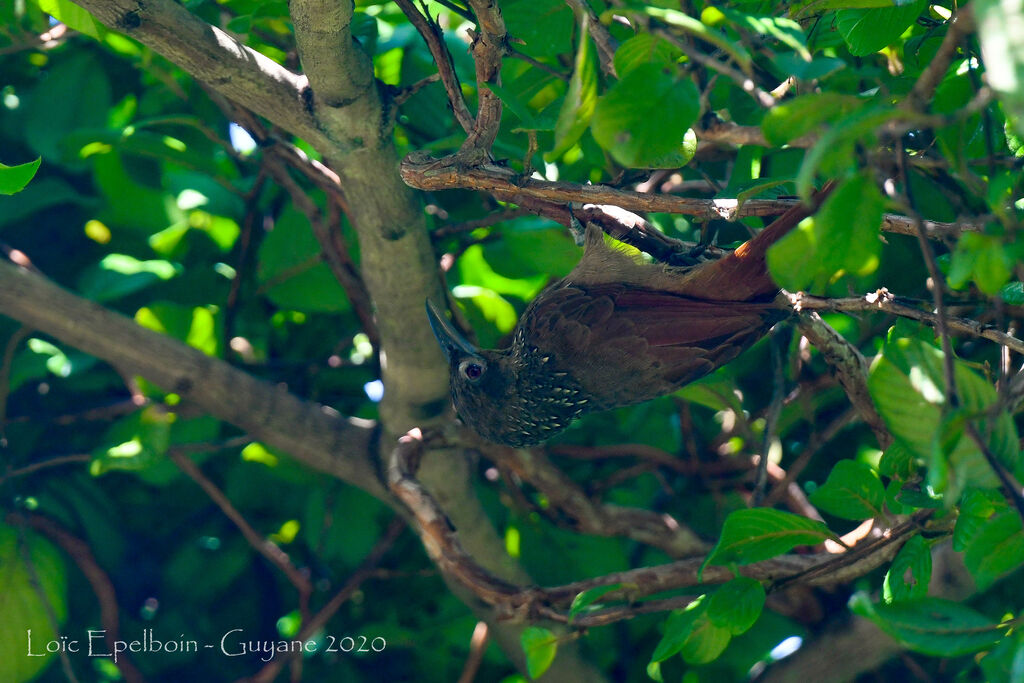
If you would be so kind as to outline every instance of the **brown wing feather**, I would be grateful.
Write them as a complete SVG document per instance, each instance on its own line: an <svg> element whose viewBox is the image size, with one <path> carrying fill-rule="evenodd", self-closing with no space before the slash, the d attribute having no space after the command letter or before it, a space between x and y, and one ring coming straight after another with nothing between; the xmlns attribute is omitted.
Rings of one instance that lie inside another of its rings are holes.
<svg viewBox="0 0 1024 683"><path fill-rule="evenodd" d="M523 319L527 326L522 330L524 342L539 347L575 370L573 374L593 396L607 397L607 407L638 402L663 394L704 375L734 358L763 334L775 322L784 315L767 303L719 302L694 299L674 294L614 284L587 286L573 285L550 291Z"/></svg>

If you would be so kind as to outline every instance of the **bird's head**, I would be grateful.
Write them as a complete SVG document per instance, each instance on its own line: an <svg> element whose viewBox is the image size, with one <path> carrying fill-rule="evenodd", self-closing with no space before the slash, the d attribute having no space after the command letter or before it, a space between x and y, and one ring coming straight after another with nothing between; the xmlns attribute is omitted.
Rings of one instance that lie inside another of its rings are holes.
<svg viewBox="0 0 1024 683"><path fill-rule="evenodd" d="M500 443L510 443L508 433L510 379L506 355L499 351L479 349L469 342L444 316L431 302L426 301L427 315L433 332L449 361L451 394L457 411L465 423L487 439Z"/></svg>

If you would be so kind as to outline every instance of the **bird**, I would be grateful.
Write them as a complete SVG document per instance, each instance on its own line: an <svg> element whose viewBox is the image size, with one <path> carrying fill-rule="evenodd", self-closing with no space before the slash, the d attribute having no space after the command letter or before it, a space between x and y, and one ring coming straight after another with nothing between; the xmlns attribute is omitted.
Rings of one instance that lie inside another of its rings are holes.
<svg viewBox="0 0 1024 683"><path fill-rule="evenodd" d="M672 392L731 361L792 312L776 300L781 290L768 274L766 250L816 211L833 185L828 184L806 203L795 205L746 242L724 257L685 268L647 262L606 244L601 228L590 222L585 229L583 255L573 271L538 294L521 315L507 348L495 350L478 349L427 299L428 322L449 362L451 398L462 421L488 441L514 447L538 446L565 429L580 415L640 403Z"/></svg>

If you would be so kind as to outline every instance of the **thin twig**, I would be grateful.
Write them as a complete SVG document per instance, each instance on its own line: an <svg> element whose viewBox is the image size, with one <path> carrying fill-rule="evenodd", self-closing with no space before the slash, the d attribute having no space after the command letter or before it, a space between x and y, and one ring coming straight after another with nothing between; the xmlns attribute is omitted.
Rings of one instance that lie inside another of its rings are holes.
<svg viewBox="0 0 1024 683"><path fill-rule="evenodd" d="M882 312L919 321L937 327L939 323L937 314L897 302L895 297L884 287L874 292L859 297L837 298L823 298L801 293L793 295L792 299L795 310L822 310L834 312ZM1024 355L1024 340L1003 332L978 321L966 318L946 316L945 323L948 330L989 340Z"/></svg>
<svg viewBox="0 0 1024 683"><path fill-rule="evenodd" d="M372 577L383 557L393 545L407 525L400 517L394 517L387 529L355 571L350 575L344 584L318 612L310 617L303 619L303 625L295 640L305 641L311 638L316 632L324 627L330 619L351 597L366 580ZM275 680L282 668L302 653L290 651L279 658L275 657L251 677L241 679L235 683L270 683Z"/></svg>
<svg viewBox="0 0 1024 683"><path fill-rule="evenodd" d="M100 608L100 621L104 630L104 637L109 651L113 653L116 642L120 640L119 629L119 608L115 588L108 575L100 566L87 543L73 535L54 521L41 515L31 514L12 513L7 515L7 521L18 526L28 526L38 531L55 543L71 558L88 581L95 595ZM145 678L135 666L127 652L122 652L114 661L121 674L128 683L145 683Z"/></svg>
<svg viewBox="0 0 1024 683"><path fill-rule="evenodd" d="M589 17L588 30L597 47L599 62L603 72L613 77L617 77L614 65L614 56L618 42L613 38L608 30L600 21L598 16L587 0L566 0L566 4L570 6L576 14L585 14Z"/></svg>
<svg viewBox="0 0 1024 683"><path fill-rule="evenodd" d="M306 574L297 569L288 556L280 547L257 532L217 486L211 481L189 457L171 450L167 454L177 466L200 486L207 495L236 526L253 549L262 555L282 572L298 592L300 607L304 622L308 617L308 600L312 590L312 586Z"/></svg>
<svg viewBox="0 0 1024 683"><path fill-rule="evenodd" d="M448 97L449 103L456 118L460 125L467 133L471 132L475 124L475 120L465 101L451 54L444 41L440 25L434 20L420 12L410 0L396 0L396 3L425 41L438 69L439 75Z"/></svg>
<svg viewBox="0 0 1024 683"><path fill-rule="evenodd" d="M488 625L483 621L478 621L472 634L470 642L470 652L467 658L457 683L472 683L475 679L490 640L490 635Z"/></svg>

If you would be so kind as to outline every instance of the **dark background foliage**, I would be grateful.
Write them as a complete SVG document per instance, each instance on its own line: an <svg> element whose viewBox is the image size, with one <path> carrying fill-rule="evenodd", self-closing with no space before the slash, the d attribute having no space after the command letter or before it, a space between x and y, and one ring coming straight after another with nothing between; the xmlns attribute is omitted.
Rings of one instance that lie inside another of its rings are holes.
<svg viewBox="0 0 1024 683"><path fill-rule="evenodd" d="M1023 57L1020 11L1009 2L321 2L28 0L0 6L0 237L8 262L0 286L0 680L1022 680L1020 566L1024 560L1020 411ZM780 325L741 359L667 398L586 418L530 454L495 448L462 431L447 407L446 372L421 312L442 286L482 346L505 341L526 304L580 257L567 229L567 203L617 205L643 216L646 229L686 242L734 246L825 179L839 181L821 213L770 252L771 272L786 290L802 292L803 321ZM422 470L406 480L435 495L459 537L430 526L433 498L417 506L387 475L409 464L395 439L423 427ZM100 639L196 641L198 652L131 652L115 660L69 651L45 655L46 643L76 640L99 653L115 646ZM170 339L168 347L108 317L88 301ZM305 640L312 652L226 655ZM521 591L489 592L499 577Z"/></svg>

